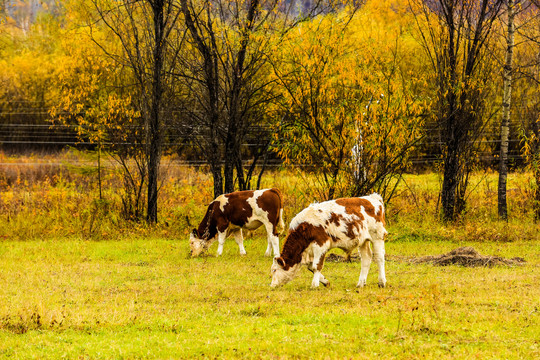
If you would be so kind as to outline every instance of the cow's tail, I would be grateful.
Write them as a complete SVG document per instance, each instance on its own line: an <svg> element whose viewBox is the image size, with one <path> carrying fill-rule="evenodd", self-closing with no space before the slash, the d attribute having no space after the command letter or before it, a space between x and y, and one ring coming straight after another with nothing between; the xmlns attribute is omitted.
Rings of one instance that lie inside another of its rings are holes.
<svg viewBox="0 0 540 360"><path fill-rule="evenodd" d="M285 228L285 226L283 214L283 206L284 202L283 201L283 197L279 189L275 188L272 188L271 191L272 191L277 195L279 199L279 203L278 218L277 227L278 233L282 233Z"/></svg>

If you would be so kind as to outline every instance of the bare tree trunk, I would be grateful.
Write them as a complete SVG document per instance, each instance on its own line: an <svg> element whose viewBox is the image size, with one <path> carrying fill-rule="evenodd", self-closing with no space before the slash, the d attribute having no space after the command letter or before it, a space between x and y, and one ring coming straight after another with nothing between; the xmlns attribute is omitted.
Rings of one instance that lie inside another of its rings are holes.
<svg viewBox="0 0 540 360"><path fill-rule="evenodd" d="M214 198L215 198L220 195L223 194L223 179L221 166L217 165L211 165L211 172L213 177L214 187Z"/></svg>
<svg viewBox="0 0 540 360"><path fill-rule="evenodd" d="M534 218L536 222L540 222L540 123L537 121L533 121L532 126L532 131L534 135L534 141L531 145L531 159L533 170L533 175L535 180L535 184L533 206ZM540 61L539 63L538 67L540 67Z"/></svg>
<svg viewBox="0 0 540 360"><path fill-rule="evenodd" d="M202 106L205 108L206 124L209 130L210 138L208 142L208 146L209 152L206 156L209 161L214 182L214 198L228 191L226 182L224 190L223 177L219 139L220 112L219 103L219 77L220 73L219 66L218 49L209 6L205 6L206 16L206 20L197 13L193 7L192 1L186 0L180 0L180 9L184 16L187 29L191 35L194 45L200 53L202 60L201 82L204 86L205 96L201 96L208 101ZM225 167L225 178L227 182L227 173L229 169Z"/></svg>
<svg viewBox="0 0 540 360"><path fill-rule="evenodd" d="M502 104L503 110L501 124L501 143L499 165L498 198L498 215L501 220L508 220L507 203L507 184L508 162L509 123L510 119L512 83L514 36L514 0L507 0L507 12L508 16L507 33L507 43L506 58L504 68L503 101Z"/></svg>
<svg viewBox="0 0 540 360"><path fill-rule="evenodd" d="M534 218L536 222L540 222L540 166L537 164L534 170L534 175L536 184L533 209L534 213ZM537 144L536 154L536 158L539 159L540 157L539 150L540 146Z"/></svg>
<svg viewBox="0 0 540 360"><path fill-rule="evenodd" d="M535 138L535 142L532 147L534 153L532 155L533 169L536 186L535 191L535 199L533 203L534 218L536 222L540 222L540 121L533 121L533 131ZM540 52L538 52L536 62L536 71L535 78L537 82L540 82ZM538 109L538 104L536 108Z"/></svg>
<svg viewBox="0 0 540 360"><path fill-rule="evenodd" d="M102 142L100 139L98 146L98 150L97 154L98 156L98 178L99 196L99 200L103 200L102 191L102 169L101 160L102 146Z"/></svg>
<svg viewBox="0 0 540 360"><path fill-rule="evenodd" d="M448 147L446 157L444 161L444 173L441 194L442 215L444 221L454 221L457 215L456 210L456 196L458 185L459 163L459 159L457 153L458 152L455 144L451 143Z"/></svg>
<svg viewBox="0 0 540 360"><path fill-rule="evenodd" d="M153 64L151 105L147 131L148 163L147 221L153 223L157 223L158 199L158 177L161 155L161 113L163 93L163 88L162 81L164 34L165 29L164 18L164 0L153 0L151 4L153 14L154 34Z"/></svg>

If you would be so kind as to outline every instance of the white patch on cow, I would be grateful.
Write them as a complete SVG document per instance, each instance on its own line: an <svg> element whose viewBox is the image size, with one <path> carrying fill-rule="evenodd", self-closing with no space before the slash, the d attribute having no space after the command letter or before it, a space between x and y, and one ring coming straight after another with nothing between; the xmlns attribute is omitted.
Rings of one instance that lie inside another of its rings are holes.
<svg viewBox="0 0 540 360"><path fill-rule="evenodd" d="M279 232L283 231L285 227L285 225L283 215L283 208L280 209L280 213L279 215L280 217L278 227L279 225Z"/></svg>
<svg viewBox="0 0 540 360"><path fill-rule="evenodd" d="M301 268L301 264L297 264L293 266L286 271L276 262L276 258L275 257L271 269L272 281L270 286L275 287L283 285L293 280L296 275Z"/></svg>
<svg viewBox="0 0 540 360"><path fill-rule="evenodd" d="M257 228L263 223L267 232L267 239L268 243L267 248L265 252L265 256L269 256L273 253L274 257L279 255L279 238L273 235L273 225L270 221L268 217L268 213L258 206L257 200L266 190L255 190L253 196L247 199L248 204L252 207L252 216L248 218L247 223L244 227L251 228L252 224L257 225L252 228ZM280 209L281 214L283 209Z"/></svg>
<svg viewBox="0 0 540 360"><path fill-rule="evenodd" d="M204 240L197 237L192 233L190 235L190 249L191 255L192 257L196 257L208 249L210 245L214 242L216 237L207 241Z"/></svg>
<svg viewBox="0 0 540 360"><path fill-rule="evenodd" d="M225 210L225 206L228 202L228 197L227 197L224 195L220 195L213 201L219 201L220 205L220 209L223 213Z"/></svg>
<svg viewBox="0 0 540 360"><path fill-rule="evenodd" d="M291 222L290 226L290 230L295 230L300 223L307 223L312 225L316 227L321 226L325 226L327 221L330 220L332 213L342 215L346 219L351 218L351 215L345 212L345 207L337 204L335 200L318 203L313 203L296 215Z"/></svg>

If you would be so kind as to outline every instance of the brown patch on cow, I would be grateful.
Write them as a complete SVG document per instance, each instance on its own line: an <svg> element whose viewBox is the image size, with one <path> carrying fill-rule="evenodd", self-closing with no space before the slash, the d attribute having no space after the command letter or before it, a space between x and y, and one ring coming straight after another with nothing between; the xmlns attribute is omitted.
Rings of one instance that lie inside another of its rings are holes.
<svg viewBox="0 0 540 360"><path fill-rule="evenodd" d="M324 265L324 264L326 253L321 256L317 265L317 268L320 272L321 271Z"/></svg>
<svg viewBox="0 0 540 360"><path fill-rule="evenodd" d="M344 223L347 229L346 236L352 239L356 237L359 231L363 226L363 222L364 216L360 213L359 209L353 213L346 211L350 214L354 214L358 217L358 221L347 221L346 223L344 218L341 214L331 213L330 218L326 222L327 228L331 223L338 227L343 223ZM339 241L335 237L331 237L333 241ZM355 232L356 229L356 234Z"/></svg>
<svg viewBox="0 0 540 360"><path fill-rule="evenodd" d="M327 220L326 223L327 226L333 223L337 226L340 226L341 222L341 221L343 218L343 216L339 214L333 213L330 214L330 219Z"/></svg>
<svg viewBox="0 0 540 360"><path fill-rule="evenodd" d="M363 218L362 216L359 220L355 221L351 221L347 223L346 222L347 228L347 232L346 234L348 238L352 239L357 237L360 232L360 230L363 226Z"/></svg>
<svg viewBox="0 0 540 360"><path fill-rule="evenodd" d="M245 191L240 191L223 195L229 200L224 206L223 213L229 222L237 226L242 227L246 224L248 219L252 216L253 210L247 200L253 197L254 192L251 190L247 190ZM224 232L228 225L223 230L219 229Z"/></svg>
<svg viewBox="0 0 540 360"><path fill-rule="evenodd" d="M284 270L286 270L295 265L301 263L303 252L308 248L310 244L314 242L321 246L330 238L323 226L316 226L306 223L300 223L294 230L290 230L284 243L281 255L285 263Z"/></svg>
<svg viewBox="0 0 540 360"><path fill-rule="evenodd" d="M257 205L264 211L267 213L268 218L269 222L273 225L273 235L278 237L277 226L279 221L280 211L283 206L283 199L280 191L276 188L272 188L262 193L256 200Z"/></svg>
<svg viewBox="0 0 540 360"><path fill-rule="evenodd" d="M382 206L377 207L377 210L374 206L369 200L362 198L343 198L335 200L337 204L345 207L347 213L352 214L358 215L363 222L364 218L360 212L361 207L364 207L364 210L368 216L373 217L376 221L381 222L385 227L385 215Z"/></svg>

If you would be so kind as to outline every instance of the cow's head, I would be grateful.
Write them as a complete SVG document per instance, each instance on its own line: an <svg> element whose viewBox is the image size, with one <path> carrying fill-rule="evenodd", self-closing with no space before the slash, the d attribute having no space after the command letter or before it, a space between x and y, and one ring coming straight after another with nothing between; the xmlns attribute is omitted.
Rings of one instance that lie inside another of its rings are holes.
<svg viewBox="0 0 540 360"><path fill-rule="evenodd" d="M196 229L193 229L193 230L190 235L190 249L191 257L197 257L203 252L207 250L211 242L204 239L199 238L198 233Z"/></svg>
<svg viewBox="0 0 540 360"><path fill-rule="evenodd" d="M296 275L297 274L301 264L299 263L289 267L287 267L285 262L282 257L275 257L271 268L271 272L272 278L271 287L275 287L283 285L293 280Z"/></svg>

